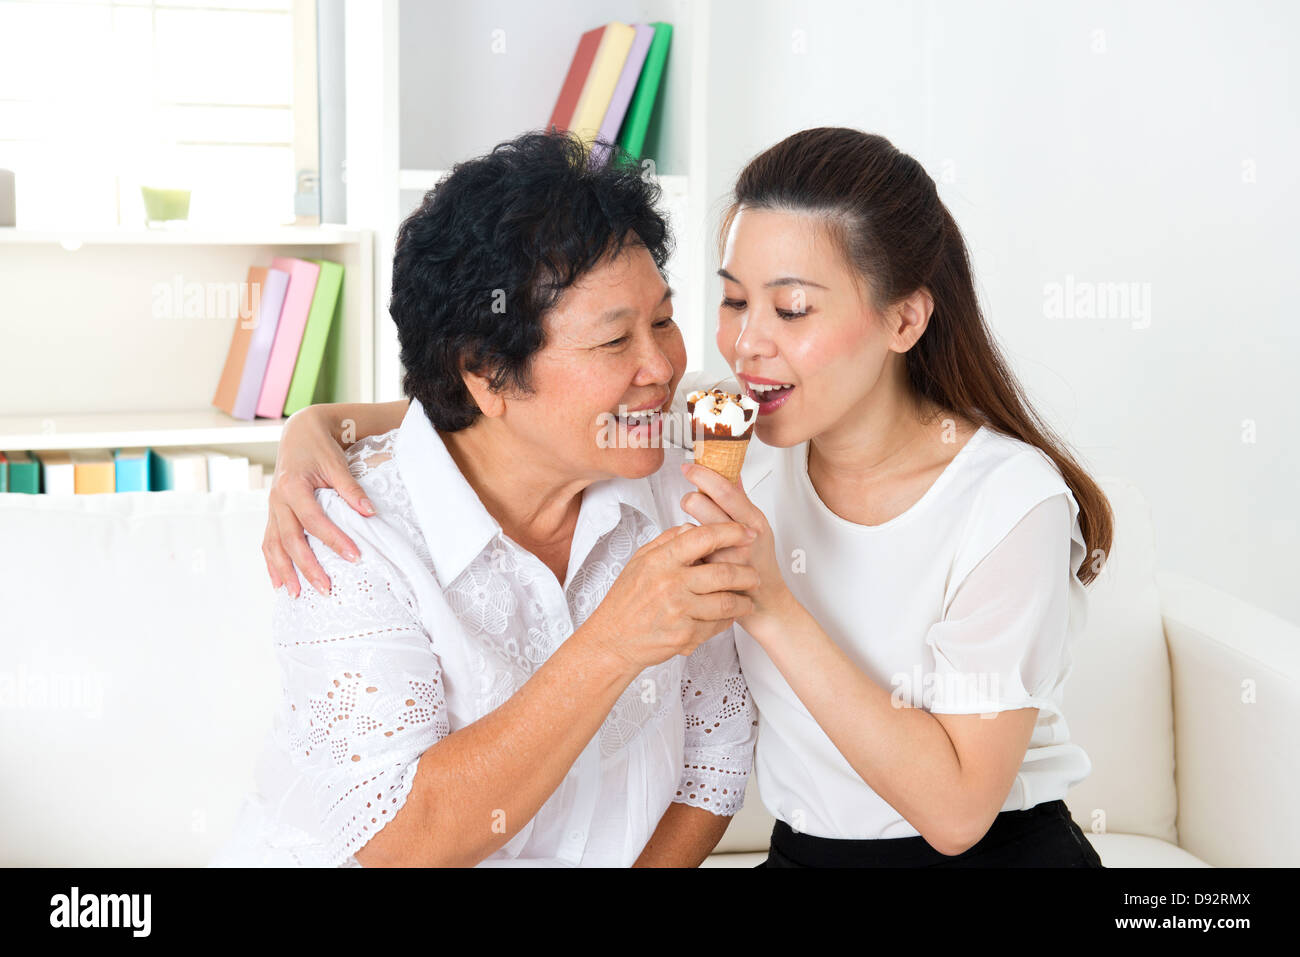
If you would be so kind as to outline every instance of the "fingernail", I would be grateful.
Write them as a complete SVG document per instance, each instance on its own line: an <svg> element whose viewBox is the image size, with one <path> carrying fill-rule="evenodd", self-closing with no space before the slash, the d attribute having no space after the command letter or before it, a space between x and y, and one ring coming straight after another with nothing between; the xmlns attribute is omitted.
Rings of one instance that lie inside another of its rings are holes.
<svg viewBox="0 0 1300 957"><path fill-rule="evenodd" d="M681 466L681 470L684 475L688 474L691 467L691 463L683 463Z"/></svg>
<svg viewBox="0 0 1300 957"><path fill-rule="evenodd" d="M320 594L324 595L328 595L329 590L327 585L326 585L321 581L317 580L313 584Z"/></svg>
<svg viewBox="0 0 1300 957"><path fill-rule="evenodd" d="M356 562L360 558L358 551L352 547L345 548L344 556L351 562Z"/></svg>
<svg viewBox="0 0 1300 957"><path fill-rule="evenodd" d="M360 501L360 504L364 512L368 515L373 516L376 512L375 508L368 498L363 497Z"/></svg>

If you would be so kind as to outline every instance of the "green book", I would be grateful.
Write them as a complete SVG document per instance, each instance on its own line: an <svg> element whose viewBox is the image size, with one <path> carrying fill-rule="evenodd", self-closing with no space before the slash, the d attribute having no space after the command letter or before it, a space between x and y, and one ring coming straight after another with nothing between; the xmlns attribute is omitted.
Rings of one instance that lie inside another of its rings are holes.
<svg viewBox="0 0 1300 957"><path fill-rule="evenodd" d="M5 451L4 456L7 461L8 483L7 492L15 493L39 494L41 490L40 477L40 464L26 451Z"/></svg>
<svg viewBox="0 0 1300 957"><path fill-rule="evenodd" d="M654 35L629 107L619 133L618 146L639 160L643 148L653 109L661 83L672 34L672 24L660 22L653 23Z"/></svg>
<svg viewBox="0 0 1300 957"><path fill-rule="evenodd" d="M321 260L310 260L321 267L303 335L283 412L286 417L311 404L314 399L330 331L338 306L344 268L339 264Z"/></svg>

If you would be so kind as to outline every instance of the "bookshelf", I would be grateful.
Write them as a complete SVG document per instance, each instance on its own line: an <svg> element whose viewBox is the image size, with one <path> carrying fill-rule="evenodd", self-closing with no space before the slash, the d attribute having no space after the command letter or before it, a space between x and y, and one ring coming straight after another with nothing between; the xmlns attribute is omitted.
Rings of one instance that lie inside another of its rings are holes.
<svg viewBox="0 0 1300 957"><path fill-rule="evenodd" d="M272 466L284 419L237 420L210 406L238 317L231 286L245 282L249 265L268 265L274 255L334 260L345 267L343 287L317 394L318 401L371 401L374 393L374 236L370 231L341 226L271 227L236 230L175 229L61 230L0 229L0 287L6 291L0 325L0 449L29 450L196 446L228 450Z"/></svg>
<svg viewBox="0 0 1300 957"><path fill-rule="evenodd" d="M267 264L275 254L331 259L345 266L342 300L316 401L385 401L401 397L396 329L386 320L393 245L400 224L445 169L547 121L581 33L605 22L669 22L675 30L644 154L652 160L676 243L668 268L691 368L702 368L708 351L706 294L712 257L706 170L709 3L702 0L579 0L561 5L538 5L515 0L436 5L397 0L341 0L344 30L340 40L347 65L322 61L319 68L342 73L345 113L346 226L87 230L0 228L0 448L29 450L191 445L226 449L272 465L284 420L239 422L210 407L234 326L235 316L155 317L154 299L165 297L165 287L243 282L250 264Z"/></svg>

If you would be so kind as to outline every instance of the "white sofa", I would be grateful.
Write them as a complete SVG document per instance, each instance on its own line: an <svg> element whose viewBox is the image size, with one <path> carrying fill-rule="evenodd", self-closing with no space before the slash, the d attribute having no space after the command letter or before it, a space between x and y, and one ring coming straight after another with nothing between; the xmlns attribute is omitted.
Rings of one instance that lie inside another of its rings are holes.
<svg viewBox="0 0 1300 957"><path fill-rule="evenodd" d="M246 791L279 687L268 635L271 591L260 554L266 492L195 494L167 492L72 497L0 495L0 768L0 866L203 866L227 835ZM1300 788L1292 734L1300 722L1300 628L1203 585L1156 571L1151 519L1143 498L1126 482L1104 481L1118 519L1113 555L1093 588L1090 618L1065 695L1071 731L1093 759L1093 772L1065 800L1108 866L1263 866L1300 864L1300 840L1289 803ZM752 784L747 801L708 865L751 866L764 856L772 822Z"/></svg>

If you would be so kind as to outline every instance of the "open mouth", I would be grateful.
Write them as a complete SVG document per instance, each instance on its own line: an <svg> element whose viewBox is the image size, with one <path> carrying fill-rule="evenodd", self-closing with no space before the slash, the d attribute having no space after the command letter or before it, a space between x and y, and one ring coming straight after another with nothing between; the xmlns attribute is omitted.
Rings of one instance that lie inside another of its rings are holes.
<svg viewBox="0 0 1300 957"><path fill-rule="evenodd" d="M785 402L796 387L791 384L770 384L746 383L745 387L748 395L760 404L759 415L769 414L777 409Z"/></svg>
<svg viewBox="0 0 1300 957"><path fill-rule="evenodd" d="M666 409L671 405L671 395L659 406L632 411L625 405L620 405L617 411L613 415L619 428L633 434L644 433L653 433L661 429L663 424L663 417L667 414Z"/></svg>

